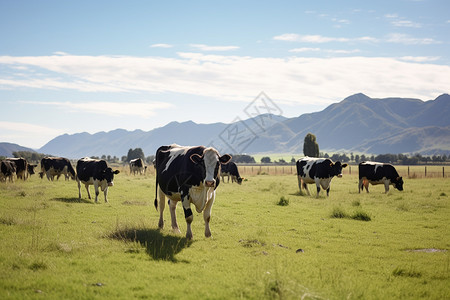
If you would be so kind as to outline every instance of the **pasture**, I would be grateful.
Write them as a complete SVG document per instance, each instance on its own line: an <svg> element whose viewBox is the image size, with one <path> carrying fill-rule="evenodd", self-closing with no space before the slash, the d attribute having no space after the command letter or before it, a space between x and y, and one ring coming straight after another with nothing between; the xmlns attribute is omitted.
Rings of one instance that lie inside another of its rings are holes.
<svg viewBox="0 0 450 300"><path fill-rule="evenodd" d="M247 174L243 185L220 183L211 218L212 238L205 238L203 217L194 210L193 241L187 241L184 237L186 226L180 203L176 212L182 235L172 234L168 208L165 212L166 227L160 231L157 227L159 215L153 205L155 194L155 178L150 172L145 176L133 176L125 172L118 174L108 195L109 203L104 203L102 193L97 204L88 199L84 188L79 201L76 181L50 181L33 176L30 180L0 184L0 298L6 299L240 299L448 299L450 294L450 187L448 178L406 178L403 193L392 188L387 195L381 185L370 187L371 194L358 193L356 171L332 180L330 196L315 198L315 186L309 185L312 197L299 195L296 176L290 174L264 175Z"/></svg>

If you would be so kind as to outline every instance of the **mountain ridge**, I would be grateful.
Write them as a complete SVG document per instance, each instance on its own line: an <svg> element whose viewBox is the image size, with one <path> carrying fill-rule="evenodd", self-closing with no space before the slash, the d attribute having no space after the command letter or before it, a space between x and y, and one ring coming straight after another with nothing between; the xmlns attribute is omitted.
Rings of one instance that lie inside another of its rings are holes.
<svg viewBox="0 0 450 300"><path fill-rule="evenodd" d="M55 138L36 151L72 158L107 155L120 157L126 155L130 148L142 148L146 155L152 155L160 145L176 143L183 145L196 145L215 146L220 152L253 154L257 153L303 153L303 139L309 132L316 135L321 152L333 152L340 151L376 154L391 153L420 153L425 155L440 154L450 154L450 117L450 96L446 94L439 95L436 99L425 101L413 98L372 98L362 93L357 93L327 107L322 111L303 114L297 117L287 118L280 115L266 114L228 124L224 123L199 124L192 121L173 121L161 127L148 131L138 129L133 131L118 128L108 132L64 134Z"/></svg>

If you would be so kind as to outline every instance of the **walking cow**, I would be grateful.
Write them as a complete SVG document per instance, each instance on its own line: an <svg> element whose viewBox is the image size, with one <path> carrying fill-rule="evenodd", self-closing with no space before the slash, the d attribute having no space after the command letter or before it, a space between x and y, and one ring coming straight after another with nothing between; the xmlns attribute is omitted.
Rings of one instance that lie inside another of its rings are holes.
<svg viewBox="0 0 450 300"><path fill-rule="evenodd" d="M296 164L297 169L298 181L300 192L302 192L302 186L307 192L309 196L310 194L306 184L315 183L317 188L317 197L319 197L321 187L327 192L327 196L329 196L330 186L331 181L334 176L342 177L342 169L348 166L347 164L343 164L339 161L333 163L332 159L319 158L315 158L305 157L305 158L298 160Z"/></svg>
<svg viewBox="0 0 450 300"><path fill-rule="evenodd" d="M89 185L94 185L95 193L95 201L97 204L99 192L99 186L104 193L105 202L108 202L107 197L108 187L113 186L114 173L115 175L121 172L118 170L113 171L107 164L105 160L95 160L87 157L81 159L77 161L76 170L77 172L76 179L78 183L79 195L80 200L81 198L81 182L85 185L86 190L88 194L89 199L91 199L89 189Z"/></svg>
<svg viewBox="0 0 450 300"><path fill-rule="evenodd" d="M193 236L191 228L191 224L193 220L193 214L189 204L193 203L198 213L203 211L203 215L205 223L205 236L210 238L211 234L209 226L211 211L215 198L215 190L218 186L220 182L219 174L220 170L220 165L228 163L232 157L227 154L221 156L217 150L211 147L207 148L202 146L190 147L186 147L173 144L169 146L161 146L156 153L156 183L155 208L158 209L158 193L159 195L160 217L158 226L162 229L164 225L163 214L165 204L165 196L169 198L169 204L173 231L179 232L175 211L178 201L182 202L185 217L187 225L186 238L191 239Z"/></svg>

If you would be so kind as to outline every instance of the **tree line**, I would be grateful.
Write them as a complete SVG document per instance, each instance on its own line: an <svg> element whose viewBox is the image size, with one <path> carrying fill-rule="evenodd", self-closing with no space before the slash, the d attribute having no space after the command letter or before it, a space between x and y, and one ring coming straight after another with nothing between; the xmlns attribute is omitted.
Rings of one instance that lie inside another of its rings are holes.
<svg viewBox="0 0 450 300"><path fill-rule="evenodd" d="M331 155L327 153L319 152L319 148L315 136L309 133L305 138L304 147L304 156L329 158L334 161L339 161L347 163L353 163L357 164L363 161L373 161L403 165L432 164L438 164L450 162L450 156L442 155L424 156L420 154L409 155L403 154L385 154L373 155L357 154L335 153ZM131 159L141 158L148 165L152 165L155 155L146 156L141 148L130 149L127 154L119 158L111 155L93 156L90 158L97 159L103 159L110 163L128 163ZM272 161L269 155L261 158L260 162L257 162L253 156L245 154L231 154L233 162L237 163L256 164L256 163L271 164L287 165L296 163L296 159L293 157L288 161L282 158ZM25 151L16 151L12 153L14 157L22 157L33 163L39 163L42 158L50 155L35 152ZM0 160L7 158L0 156Z"/></svg>

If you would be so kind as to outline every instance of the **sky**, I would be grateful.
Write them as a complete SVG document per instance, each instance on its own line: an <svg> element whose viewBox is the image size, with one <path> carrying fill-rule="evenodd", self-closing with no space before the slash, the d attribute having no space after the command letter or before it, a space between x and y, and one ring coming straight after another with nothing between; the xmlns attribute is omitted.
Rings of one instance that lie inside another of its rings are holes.
<svg viewBox="0 0 450 300"><path fill-rule="evenodd" d="M175 121L182 122L191 120L197 123L231 122L247 118L246 108L256 104L262 92L278 108L277 113L286 117L294 117L321 110L353 94L362 93L373 98L400 97L432 100L450 89L450 0L332 1L128 1L100 0L92 1L0 0L0 142L9 142L37 149L59 135L86 132L93 133L121 128L132 131L137 129L148 131Z"/></svg>

